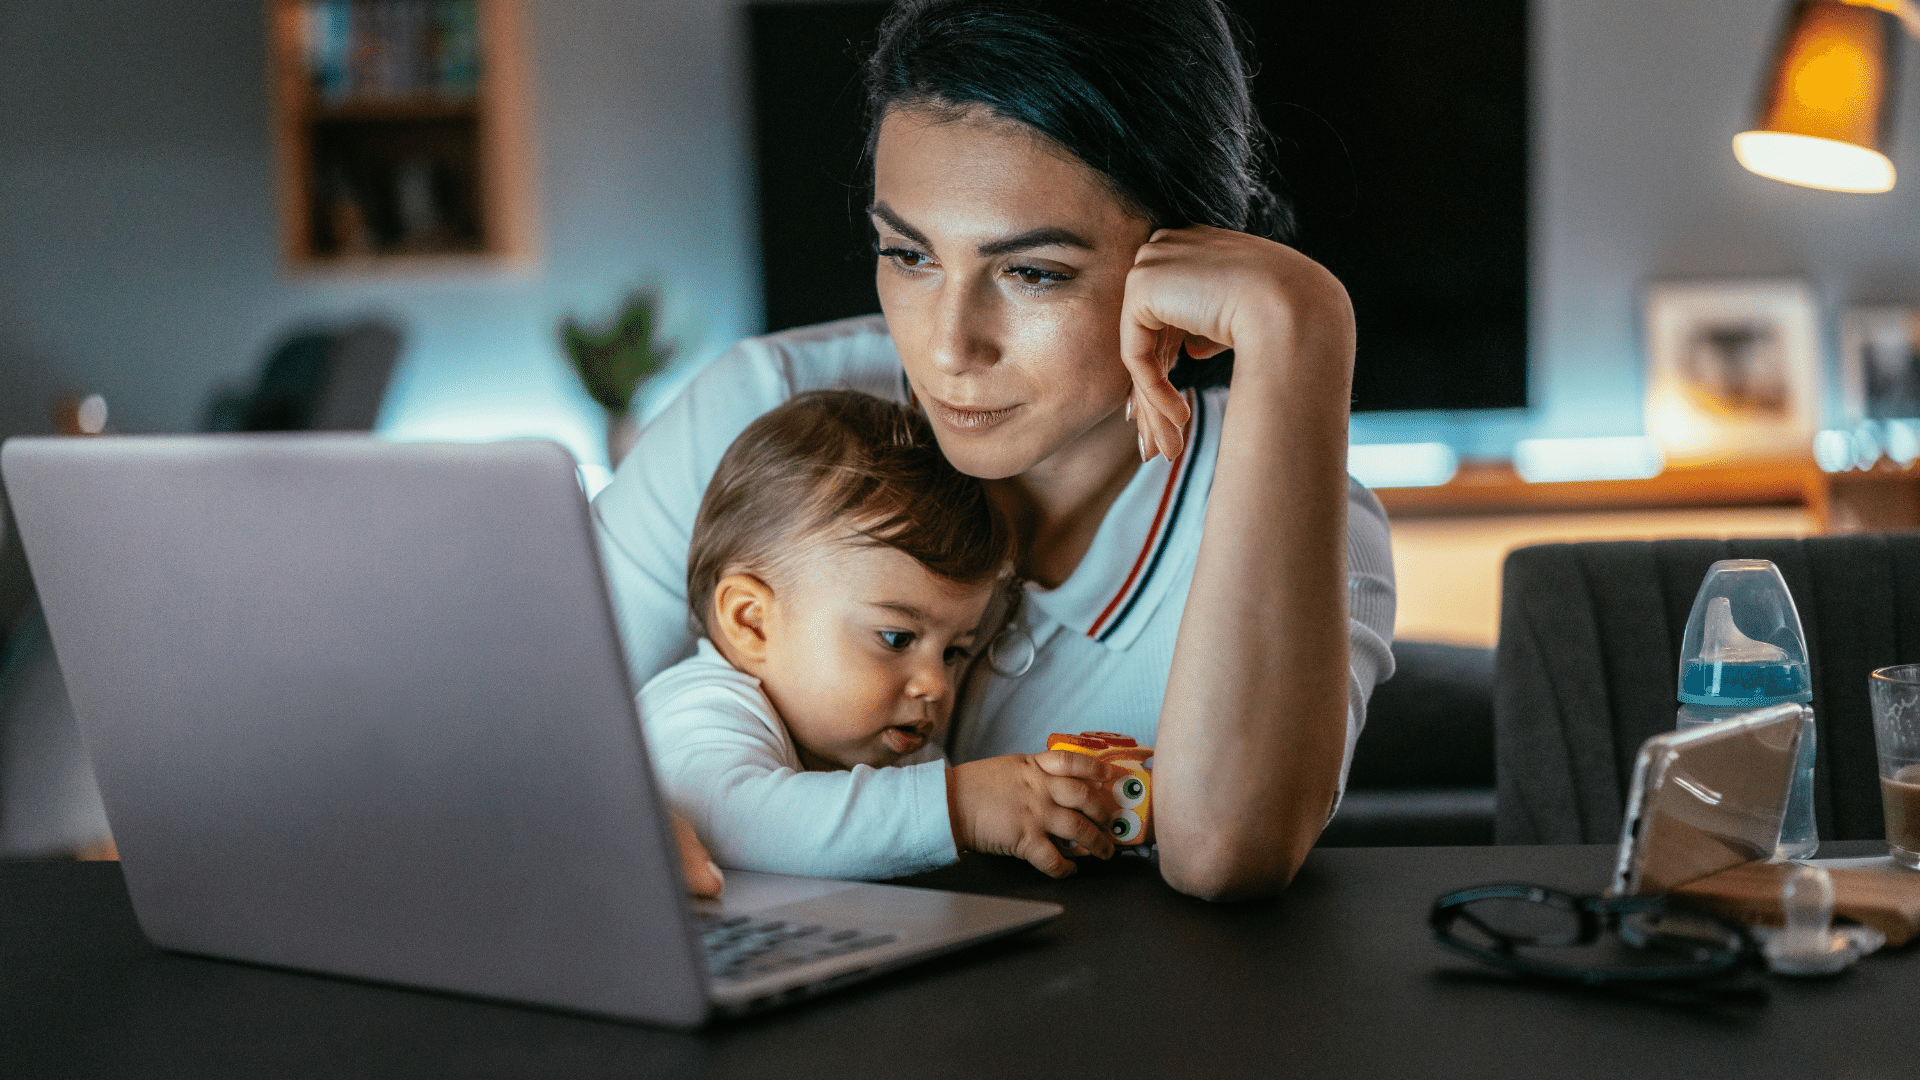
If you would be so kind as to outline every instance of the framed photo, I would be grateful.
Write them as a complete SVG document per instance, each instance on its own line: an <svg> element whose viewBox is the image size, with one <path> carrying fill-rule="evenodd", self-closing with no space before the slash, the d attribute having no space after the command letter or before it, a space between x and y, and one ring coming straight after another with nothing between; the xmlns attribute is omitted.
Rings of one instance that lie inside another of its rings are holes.
<svg viewBox="0 0 1920 1080"><path fill-rule="evenodd" d="M1820 346L1818 305L1808 284L1797 280L1660 282L1649 288L1645 309L1646 427L1671 464L1701 464L1809 458L1820 418Z"/></svg>
<svg viewBox="0 0 1920 1080"><path fill-rule="evenodd" d="M1842 320L1841 386L1845 419L1849 426L1864 420L1920 419L1920 307L1878 307L1853 307Z"/></svg>

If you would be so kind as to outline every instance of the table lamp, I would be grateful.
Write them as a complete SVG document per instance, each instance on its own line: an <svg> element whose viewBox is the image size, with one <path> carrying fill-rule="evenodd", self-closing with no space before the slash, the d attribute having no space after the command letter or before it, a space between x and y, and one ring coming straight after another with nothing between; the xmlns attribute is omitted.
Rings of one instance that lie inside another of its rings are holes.
<svg viewBox="0 0 1920 1080"><path fill-rule="evenodd" d="M1806 187L1845 192L1876 193L1892 189L1896 171L1886 152L1892 132L1901 26L1920 38L1920 8L1911 0L1791 0L1761 92L1754 128L1734 136L1733 148L1739 162L1754 173Z"/></svg>

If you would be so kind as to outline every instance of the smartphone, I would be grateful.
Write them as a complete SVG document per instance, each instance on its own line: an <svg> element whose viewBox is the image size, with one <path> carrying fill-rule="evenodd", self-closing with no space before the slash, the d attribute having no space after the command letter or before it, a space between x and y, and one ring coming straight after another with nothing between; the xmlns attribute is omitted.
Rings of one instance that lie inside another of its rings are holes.
<svg viewBox="0 0 1920 1080"><path fill-rule="evenodd" d="M1738 864L1771 858L1777 843L1791 785L1792 769L1807 707L1782 703L1699 727L1652 736L1643 744L1636 758L1611 895L1659 895Z"/></svg>

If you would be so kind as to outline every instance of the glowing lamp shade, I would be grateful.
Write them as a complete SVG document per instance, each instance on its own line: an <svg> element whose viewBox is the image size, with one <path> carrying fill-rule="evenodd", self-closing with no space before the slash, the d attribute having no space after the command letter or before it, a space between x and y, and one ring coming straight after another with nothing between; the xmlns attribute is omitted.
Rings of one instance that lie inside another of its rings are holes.
<svg viewBox="0 0 1920 1080"><path fill-rule="evenodd" d="M1845 142L1811 136L1772 131L1748 131L1734 137L1734 152L1739 162L1751 172L1798 185L1826 190L1856 193L1882 193L1895 187L1896 175L1892 161L1878 151Z"/></svg>
<svg viewBox="0 0 1920 1080"><path fill-rule="evenodd" d="M1741 164L1752 172L1798 185L1836 191L1869 193L1889 191L1895 184L1895 170L1886 153L1892 128L1898 56L1902 36L1901 19L1882 7L1845 0L1795 0L1790 5L1761 95L1756 127L1734 137L1734 153Z"/></svg>

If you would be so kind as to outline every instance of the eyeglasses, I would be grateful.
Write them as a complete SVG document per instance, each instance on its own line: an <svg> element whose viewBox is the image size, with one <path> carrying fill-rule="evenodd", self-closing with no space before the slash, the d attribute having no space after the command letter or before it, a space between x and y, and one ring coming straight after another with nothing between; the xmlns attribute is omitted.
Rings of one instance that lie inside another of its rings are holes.
<svg viewBox="0 0 1920 1080"><path fill-rule="evenodd" d="M1664 897L1642 896L1607 897L1585 896L1529 884L1493 884L1453 892L1435 900L1428 919L1439 943L1487 964L1525 974L1590 985L1703 983L1755 967L1759 951L1744 926L1670 904Z"/></svg>

